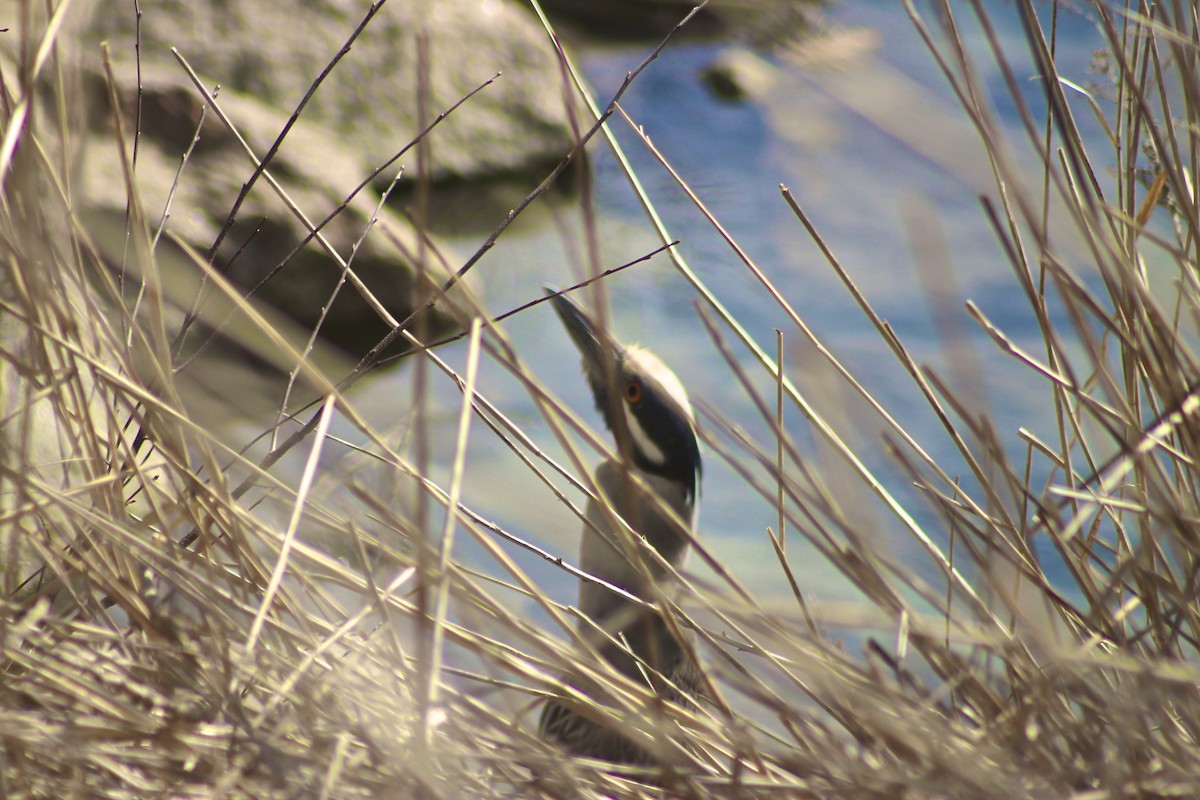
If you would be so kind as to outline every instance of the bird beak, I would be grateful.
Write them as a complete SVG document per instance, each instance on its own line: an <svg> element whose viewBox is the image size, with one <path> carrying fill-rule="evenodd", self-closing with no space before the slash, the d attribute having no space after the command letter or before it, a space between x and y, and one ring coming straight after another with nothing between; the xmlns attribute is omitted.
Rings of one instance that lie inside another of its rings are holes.
<svg viewBox="0 0 1200 800"><path fill-rule="evenodd" d="M579 305L565 294L556 294L557 290L549 286L543 286L544 291L550 298L556 312L581 354L584 371L594 390L600 395L601 387L607 387L608 376L605 371L614 368L620 359L619 345L607 337L601 337L598 327Z"/></svg>

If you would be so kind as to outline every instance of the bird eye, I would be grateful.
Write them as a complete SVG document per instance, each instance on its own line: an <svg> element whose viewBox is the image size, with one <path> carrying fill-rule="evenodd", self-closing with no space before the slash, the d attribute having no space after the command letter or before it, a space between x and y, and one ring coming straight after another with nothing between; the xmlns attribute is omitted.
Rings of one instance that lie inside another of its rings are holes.
<svg viewBox="0 0 1200 800"><path fill-rule="evenodd" d="M643 400L643 386L638 380L632 380L627 383L625 390L625 396L627 401L632 405L637 405Z"/></svg>

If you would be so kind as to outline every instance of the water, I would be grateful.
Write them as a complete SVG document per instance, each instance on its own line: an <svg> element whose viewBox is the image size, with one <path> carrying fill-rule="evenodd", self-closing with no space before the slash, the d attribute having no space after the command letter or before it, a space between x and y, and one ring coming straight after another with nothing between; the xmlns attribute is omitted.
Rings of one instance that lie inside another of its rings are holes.
<svg viewBox="0 0 1200 800"><path fill-rule="evenodd" d="M624 107L786 297L813 331L932 455L970 485L968 473L933 414L780 196L779 184L786 184L880 315L892 325L918 363L930 365L964 390L978 413L990 416L1013 456L1023 454L1018 425L1049 438L1054 429L1045 384L997 350L965 313L963 302L971 298L1017 342L1036 350L1037 328L977 200L981 191L993 195L990 170L973 132L900 4L854 0L830 9L831 25L868 31L875 48L831 64L806 65L776 55L776 83L764 97L742 105L719 101L704 88L698 73L725 44L672 44L623 99ZM943 529L884 451L881 422L843 387L835 389L813 349L633 134L618 121L619 138L687 261L765 350L774 353L774 329L784 331L789 374L936 541L945 541ZM663 256L608 280L618 337L651 347L675 370L692 395L769 444L767 429L710 340L695 311L696 296ZM577 200L551 211L539 208L516 224L477 266L473 276L490 308L499 313L538 296L542 283L572 284L588 259ZM473 426L464 501L475 510L552 553L574 560L580 525L477 421ZM773 508L708 451L700 516L700 535L720 562L764 600L791 596L764 529L777 524ZM547 305L504 323L517 351L554 393L593 425L600 426L572 348ZM598 140L592 145L600 265L605 269L639 257L659 245L613 160ZM786 427L803 450L827 470L826 481L887 551L935 579L919 548L815 437L797 409L790 407ZM484 358L478 389L558 458L563 456L524 390L496 364ZM862 601L853 586L792 535L789 548L802 588L820 607ZM1087 19L1063 15L1058 46L1060 70L1081 85L1097 79L1087 72L1100 38ZM580 62L602 105L645 54L645 47L589 49ZM1036 115L1043 106L1013 6L987 3L1017 79ZM439 422L432 451L443 476L449 460L458 392L438 375L431 386ZM538 558L508 546L509 553L560 601L573 602L576 579ZM410 373L399 371L368 386L361 404L382 414L410 396ZM1019 118L993 61L979 59L980 77L1010 135L1019 142ZM916 250L944 238L951 272L931 271ZM464 537L457 556L494 574L497 567ZM960 19L974 53L983 56L987 42L966 17ZM442 356L461 369L466 350L461 344L441 349ZM484 237L474 232L455 241L461 252L471 252ZM1088 141L1100 141L1095 124L1081 118ZM734 344L740 365L753 370L751 356ZM756 377L757 388L773 398L770 383ZM517 613L537 613L514 596ZM701 577L710 573L694 559L690 564Z"/></svg>

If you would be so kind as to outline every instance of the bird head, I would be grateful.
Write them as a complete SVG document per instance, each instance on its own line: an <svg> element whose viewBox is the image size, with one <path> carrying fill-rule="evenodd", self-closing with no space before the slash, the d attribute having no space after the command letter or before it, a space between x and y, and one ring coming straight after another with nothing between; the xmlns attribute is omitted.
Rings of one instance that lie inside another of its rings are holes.
<svg viewBox="0 0 1200 800"><path fill-rule="evenodd" d="M596 406L616 439L619 452L641 471L668 479L682 486L689 501L695 502L701 477L701 461L693 411L681 382L656 356L644 348L624 346L602 331L584 310L568 297L547 286L546 290L559 317L581 354L583 370L592 390Z"/></svg>

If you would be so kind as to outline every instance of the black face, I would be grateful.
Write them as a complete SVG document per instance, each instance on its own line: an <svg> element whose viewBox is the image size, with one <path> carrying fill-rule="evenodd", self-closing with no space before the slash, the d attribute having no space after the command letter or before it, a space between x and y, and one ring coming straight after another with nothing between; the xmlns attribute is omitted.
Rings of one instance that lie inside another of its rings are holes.
<svg viewBox="0 0 1200 800"><path fill-rule="evenodd" d="M644 447L635 432L629 431L627 446L623 449L638 468L645 472L660 475L689 488L688 493L694 500L698 491L702 467L696 432L686 413L670 395L652 377L645 377L626 371L622 401L630 411L640 431L644 432L654 449ZM604 415L620 446L621 435L608 418L611 413L611 403L610 410Z"/></svg>
<svg viewBox="0 0 1200 800"><path fill-rule="evenodd" d="M694 501L698 491L701 469L701 461L696 433L689 414L653 374L643 374L640 361L615 341L602 339L596 326L580 307L562 294L552 297L555 309L582 355L584 371L592 389L597 408L617 440L618 449L640 470L666 478L684 486ZM610 399L610 385L619 395Z"/></svg>

